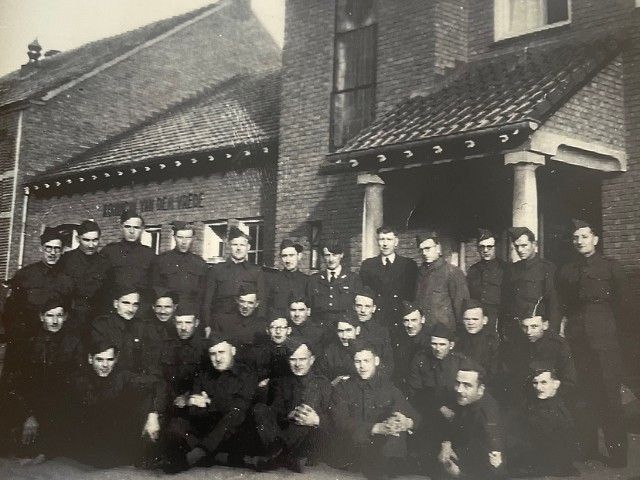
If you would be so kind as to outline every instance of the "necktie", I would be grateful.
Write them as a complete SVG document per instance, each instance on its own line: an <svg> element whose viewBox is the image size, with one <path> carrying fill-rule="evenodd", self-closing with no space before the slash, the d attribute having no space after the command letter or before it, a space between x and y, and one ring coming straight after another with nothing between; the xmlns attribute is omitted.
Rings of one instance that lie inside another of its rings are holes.
<svg viewBox="0 0 640 480"><path fill-rule="evenodd" d="M335 279L336 275L335 271L329 271L329 283L332 283Z"/></svg>
<svg viewBox="0 0 640 480"><path fill-rule="evenodd" d="M389 259L385 257L384 260L384 265L385 269L387 269L388 270L391 264L390 260Z"/></svg>

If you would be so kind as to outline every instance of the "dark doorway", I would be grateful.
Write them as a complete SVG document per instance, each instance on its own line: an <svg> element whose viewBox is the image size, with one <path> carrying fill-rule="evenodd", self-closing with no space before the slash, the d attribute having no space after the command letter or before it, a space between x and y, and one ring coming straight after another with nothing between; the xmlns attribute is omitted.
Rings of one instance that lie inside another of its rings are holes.
<svg viewBox="0 0 640 480"><path fill-rule="evenodd" d="M602 217L601 188L603 174L597 171L556 162L550 161L545 167L538 169L538 196L541 234L542 240L541 250L545 258L560 266L572 259L574 254L571 242L570 221L574 218L583 219L592 223L598 232L601 231Z"/></svg>

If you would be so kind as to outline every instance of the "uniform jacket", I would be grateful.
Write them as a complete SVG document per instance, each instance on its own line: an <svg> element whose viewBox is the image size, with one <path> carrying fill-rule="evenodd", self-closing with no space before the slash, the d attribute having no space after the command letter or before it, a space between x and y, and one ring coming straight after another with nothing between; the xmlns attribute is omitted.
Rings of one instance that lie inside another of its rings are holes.
<svg viewBox="0 0 640 480"><path fill-rule="evenodd" d="M298 270L294 271L281 270L266 276L266 280L267 296L266 301L267 311L277 311L283 313L288 312L289 306L289 301L292 296L299 297L304 297L306 294L307 285L309 278L306 274Z"/></svg>
<svg viewBox="0 0 640 480"><path fill-rule="evenodd" d="M140 289L143 292L150 287L151 274L151 265L155 258L155 254L151 248L138 242L130 242L123 240L108 244L100 252L107 260L109 265L108 278L109 285L122 285L133 286Z"/></svg>
<svg viewBox="0 0 640 480"><path fill-rule="evenodd" d="M208 424L212 427L201 443L210 451L214 451L227 436L237 431L245 419L252 402L257 386L257 378L252 370L237 361L229 370L220 372L214 369L209 363L196 374L191 391L196 392L206 392L211 401L205 408L193 406L188 407L191 419L202 424Z"/></svg>
<svg viewBox="0 0 640 480"><path fill-rule="evenodd" d="M201 312L201 318L205 326L211 326L212 317L220 314L233 312L236 307L235 298L240 292L243 285L257 289L258 299L261 303L259 311L262 316L266 309L266 288L264 274L261 268L246 261L237 264L230 260L213 265L208 271L206 281L206 287Z"/></svg>
<svg viewBox="0 0 640 480"><path fill-rule="evenodd" d="M531 258L510 264L505 271L503 285L503 304L507 321L511 321L520 315L522 311L533 307L541 297L545 297L543 302L545 309L542 316L549 321L550 329L555 332L559 332L561 316L555 284L556 267L550 262L542 259L537 255Z"/></svg>
<svg viewBox="0 0 640 480"><path fill-rule="evenodd" d="M25 266L19 270L10 281L11 289L11 295L7 302L6 312L3 316L6 327L10 333L27 338L38 333L40 328L39 311L40 307L53 293L64 297L70 295L72 290L71 279L64 274L58 265L49 266L42 261Z"/></svg>
<svg viewBox="0 0 640 480"><path fill-rule="evenodd" d="M293 338L301 338L307 341L311 344L311 349L318 354L324 349L323 340L324 342L324 331L321 325L313 323L309 318L303 324L297 325L292 322L289 322L292 331L290 337Z"/></svg>
<svg viewBox="0 0 640 480"><path fill-rule="evenodd" d="M321 355L317 356L318 364L317 362L318 373L333 381L336 377L348 375L352 376L356 374L353 358L353 354L352 350L349 346L345 346L337 339L327 345Z"/></svg>
<svg viewBox="0 0 640 480"><path fill-rule="evenodd" d="M307 290L307 296L311 303L311 309L314 321L318 322L325 325L333 325L340 314L352 311L356 291L361 285L360 277L343 266L339 276L331 282L328 281L326 270L312 275L309 279Z"/></svg>
<svg viewBox="0 0 640 480"><path fill-rule="evenodd" d="M414 429L419 425L420 418L418 414L408 402L398 388L393 385L388 377L377 374L367 380L362 380L359 376L355 375L345 382L341 382L334 388L333 403L333 411L334 423L338 432L343 432L351 442L357 445L370 445L373 441L371 431L374 425L387 419L395 412L400 412L414 421Z"/></svg>
<svg viewBox="0 0 640 480"><path fill-rule="evenodd" d="M240 345L246 346L255 344L258 340L265 336L264 332L266 323L257 310L251 315L247 317L243 317L238 311L236 306L236 310L229 313L220 313L213 318L211 325L212 331L224 335L229 335Z"/></svg>
<svg viewBox="0 0 640 480"><path fill-rule="evenodd" d="M469 267L467 274L467 281L469 289L470 297L480 301L485 307L489 306L496 309L500 306L502 299L502 287L505 264L501 259L497 258L489 261L482 260Z"/></svg>
<svg viewBox="0 0 640 480"><path fill-rule="evenodd" d="M413 405L425 412L433 413L442 406L450 403L454 395L456 376L460 365L466 358L457 352L451 352L441 360L436 359L429 350L425 349L415 355L409 373L408 383L410 390L410 398Z"/></svg>
<svg viewBox="0 0 640 480"><path fill-rule="evenodd" d="M443 257L429 264L425 262L418 270L418 275L416 287L416 302L423 312L429 325L440 322L455 329L462 318L462 305L464 300L469 298L469 294L464 273L458 268L446 262Z"/></svg>
<svg viewBox="0 0 640 480"><path fill-rule="evenodd" d="M406 334L397 337L393 348L394 354L394 366L393 379L395 384L405 393L409 392L408 380L410 369L414 358L417 353L429 347L430 343L430 336L427 327L423 327L417 335L411 337Z"/></svg>
<svg viewBox="0 0 640 480"><path fill-rule="evenodd" d="M572 394L575 390L577 382L577 376L570 347L564 338L547 330L540 339L533 343L522 337L518 337L503 344L503 351L501 355L501 376L507 383L507 389L519 398L526 398L526 394L531 388L528 379L530 372L531 365L541 363L556 370L558 377L562 381L560 391L565 397Z"/></svg>
<svg viewBox="0 0 640 480"><path fill-rule="evenodd" d="M164 287L172 290L178 293L179 297L178 303L184 305L189 304L198 307L201 305L206 285L206 277L208 268L206 262L200 257L190 252L183 253L176 249L162 253L154 258L151 269L151 281L150 285Z"/></svg>
<svg viewBox="0 0 640 480"><path fill-rule="evenodd" d="M489 329L487 324L480 332L474 334L470 334L465 330L460 332L456 341L455 350L463 355L476 361L485 369L488 379L493 379L498 372L499 356L499 339L497 333Z"/></svg>
<svg viewBox="0 0 640 480"><path fill-rule="evenodd" d="M591 256L565 265L560 271L558 288L560 293L562 310L567 317L566 335L569 340L586 340L591 348L604 349L618 349L617 322L631 318L629 308L632 303L626 276L618 262L596 253Z"/></svg>
<svg viewBox="0 0 640 480"><path fill-rule="evenodd" d="M331 409L331 396L332 390L331 385L328 379L313 372L313 370L304 376L287 375L276 380L273 387L274 393L273 398L272 407L276 414L278 421L281 425L289 422L288 415L297 406L304 404L313 408L320 418L320 422L319 427L325 429L329 426L330 420L329 414Z"/></svg>
<svg viewBox="0 0 640 480"><path fill-rule="evenodd" d="M370 287L376 294L375 302L378 310L383 317L385 325L389 326L400 320L399 310L402 300L412 301L415 297L415 287L418 268L414 260L396 254L394 262L388 266L383 265L382 254L372 258L364 259L359 272L363 285Z"/></svg>

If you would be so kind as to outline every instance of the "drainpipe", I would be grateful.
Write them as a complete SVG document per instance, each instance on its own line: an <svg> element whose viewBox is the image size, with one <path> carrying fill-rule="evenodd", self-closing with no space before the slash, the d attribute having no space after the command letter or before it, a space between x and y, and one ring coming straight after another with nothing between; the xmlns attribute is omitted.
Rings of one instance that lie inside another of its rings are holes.
<svg viewBox="0 0 640 480"><path fill-rule="evenodd" d="M19 248L18 261L18 269L22 268L23 262L24 250L26 235L27 212L28 208L29 196L30 192L29 187L25 187L24 192L22 212L21 227Z"/></svg>
<svg viewBox="0 0 640 480"><path fill-rule="evenodd" d="M11 255L15 213L17 192L18 190L19 164L22 132L23 116L23 110L20 110L19 114L18 123L15 146L14 174L12 191L11 214L9 227L8 244L7 259L4 279L8 279L9 275L11 260Z"/></svg>

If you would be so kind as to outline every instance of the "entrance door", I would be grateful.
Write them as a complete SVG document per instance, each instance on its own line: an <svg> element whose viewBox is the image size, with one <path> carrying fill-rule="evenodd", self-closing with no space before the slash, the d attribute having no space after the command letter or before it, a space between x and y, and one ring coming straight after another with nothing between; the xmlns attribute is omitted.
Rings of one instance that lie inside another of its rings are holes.
<svg viewBox="0 0 640 480"><path fill-rule="evenodd" d="M542 240L540 251L543 257L555 263L558 267L569 261L575 255L571 242L570 221L575 218L583 219L592 223L598 232L601 231L602 217L601 189L602 179L602 173L584 168L553 161L549 161L545 167L538 169L538 191L540 236Z"/></svg>

